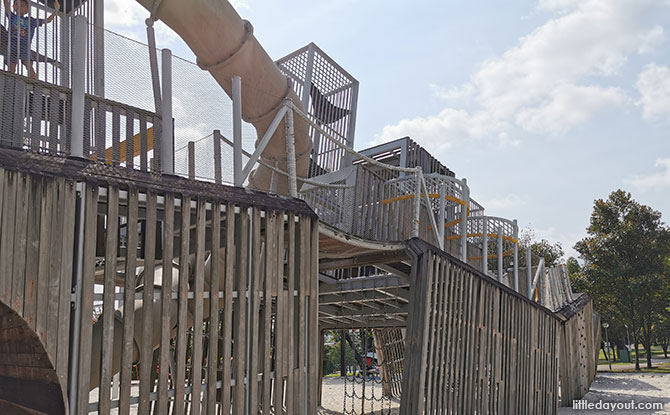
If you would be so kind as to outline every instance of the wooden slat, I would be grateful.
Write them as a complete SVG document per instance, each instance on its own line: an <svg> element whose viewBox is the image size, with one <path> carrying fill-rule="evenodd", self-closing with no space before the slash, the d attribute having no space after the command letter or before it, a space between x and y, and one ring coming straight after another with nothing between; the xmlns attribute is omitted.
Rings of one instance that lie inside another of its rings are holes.
<svg viewBox="0 0 670 415"><path fill-rule="evenodd" d="M32 104L30 146L33 151L38 151L41 146L41 126L43 115L43 107L44 93L41 85L37 84L34 85L32 97L33 97Z"/></svg>
<svg viewBox="0 0 670 415"><path fill-rule="evenodd" d="M319 260L318 253L318 222L311 219L305 216L305 221L308 225L306 233L309 239L306 241L308 252L306 259L308 262L308 273L302 277L307 278L310 283L310 287L309 291L310 301L309 313L307 317L307 321L310 327L309 332L314 336L319 334L320 344L311 341L312 352L309 360L310 364L309 371L310 399L308 403L308 413L315 410L318 404L321 400L321 395L317 396L321 389L316 387L321 384L319 370L322 366L322 359L319 350L323 344L322 336L319 332L318 321L318 264Z"/></svg>
<svg viewBox="0 0 670 415"><path fill-rule="evenodd" d="M82 276L81 298L80 303L82 316L80 334L79 375L77 409L79 415L88 415L89 392L91 367L92 331L93 300L94 288L95 258L98 190L98 186L86 186L83 197L85 201L84 236L84 250ZM53 191L48 188L48 192Z"/></svg>
<svg viewBox="0 0 670 415"><path fill-rule="evenodd" d="M4 189L2 211L2 233L0 236L0 275L8 276L12 276L13 249L16 206L18 173L5 171ZM6 304L10 304L12 279L8 277L0 280L0 300Z"/></svg>
<svg viewBox="0 0 670 415"><path fill-rule="evenodd" d="M300 334L293 325L294 320L295 300L294 291L296 287L296 262L302 260L300 252L295 249L296 242L295 215L291 213L288 216L288 233L287 256L287 289L288 293L286 307L287 313L287 322L290 326L285 330L287 334L287 364L288 368L286 388L286 412L289 414L295 413L294 405L301 406L302 402L296 400L296 383L299 384L294 377L294 372L297 372L298 379L302 376L300 361L296 370L295 354L294 351L296 347L296 336L299 343L301 337Z"/></svg>
<svg viewBox="0 0 670 415"><path fill-rule="evenodd" d="M258 388L259 388L258 376L259 372L259 364L262 360L263 355L259 353L260 345L259 340L259 318L260 306L261 270L261 263L263 259L261 248L261 213L258 208L254 208L252 218L252 255L250 256L252 261L251 291L250 298L250 340L250 349L249 390L249 403L250 413L258 414L259 410Z"/></svg>
<svg viewBox="0 0 670 415"><path fill-rule="evenodd" d="M145 114L141 113L139 116L140 136L140 149L141 147L139 158L140 156L140 168L143 172L148 170L148 147L147 124L147 119Z"/></svg>
<svg viewBox="0 0 670 415"><path fill-rule="evenodd" d="M136 145L135 142L136 138L134 132L134 112L129 109L126 112L126 135L125 143L126 141L125 150L126 148L125 157L126 167L133 168L134 164L134 154L133 150Z"/></svg>
<svg viewBox="0 0 670 415"><path fill-rule="evenodd" d="M216 387L218 371L219 351L218 352L219 336L219 281L222 274L220 245L221 225L221 205L218 203L212 203L212 228L211 255L209 287L209 333L207 387L207 415L216 415Z"/></svg>
<svg viewBox="0 0 670 415"><path fill-rule="evenodd" d="M222 377L222 382L221 403L222 413L227 414L231 413L231 388L232 370L231 359L233 322L233 291L235 287L234 283L235 245L236 226L235 215L235 206L231 204L226 205L226 222L225 273L224 296L223 328Z"/></svg>
<svg viewBox="0 0 670 415"><path fill-rule="evenodd" d="M51 230L50 232L51 240L49 244L48 281L47 320L46 335L45 342L49 356L55 363L58 342L60 337L58 331L60 319L58 313L61 300L60 294L62 249L63 219L64 215L63 190L65 184L63 178L55 178L54 208L50 211L51 217L50 222ZM71 261L71 258L66 259Z"/></svg>
<svg viewBox="0 0 670 415"><path fill-rule="evenodd" d="M266 213L266 239L265 237L266 251L264 269L264 297L263 304L263 338L264 342L263 347L263 377L262 400L263 414L269 414L271 410L272 401L271 403L272 380L270 375L271 367L271 357L272 353L271 332L272 306L273 288L274 274L276 271L275 261L276 253L277 214L273 211Z"/></svg>
<svg viewBox="0 0 670 415"><path fill-rule="evenodd" d="M27 234L28 206L28 197L30 193L30 186L31 182L25 174L20 174L16 183L16 210L14 218L15 221L13 235L13 250L12 271L8 274L4 274L4 278L8 279L11 283L11 298L10 307L14 310L21 316L23 316L23 312L25 285Z"/></svg>
<svg viewBox="0 0 670 415"><path fill-rule="evenodd" d="M37 307L37 291L39 264L34 258L39 258L40 236L41 209L43 197L42 185L43 181L40 177L32 176L28 179L32 181L29 202L29 210L27 236L27 247L26 256L32 259L26 262L26 280L25 287L23 316L30 328L35 330ZM70 209L69 218L74 218L74 209ZM71 203L74 204L74 197ZM73 229L69 232L73 233Z"/></svg>
<svg viewBox="0 0 670 415"><path fill-rule="evenodd" d="M153 282L156 245L157 194L147 191L146 197L147 201L146 216L144 229L145 233L143 242L144 254L144 277L142 295L142 306L140 343L139 396L139 403L138 414L143 415L148 415L150 410L150 393L153 388L151 378L152 372L156 369L152 368L153 354L153 324L154 302L154 286Z"/></svg>
<svg viewBox="0 0 670 415"><path fill-rule="evenodd" d="M67 385L69 357L70 348L69 337L65 333L70 333L70 323L72 280L73 270L75 223L75 205L76 201L75 182L70 180L64 180L61 195L63 209L61 218L62 222L62 231L60 235L59 241L62 245L61 252L60 286L58 318L58 345L56 357L56 369L62 385Z"/></svg>
<svg viewBox="0 0 670 415"><path fill-rule="evenodd" d="M179 280L178 293L177 336L175 340L176 346L176 373L173 375L175 379L175 399L173 409L174 414L183 414L184 410L186 361L186 353L188 345L187 341L188 289L188 284L190 272L189 267L189 258L191 211L191 198L186 196L181 198L180 254Z"/></svg>
<svg viewBox="0 0 670 415"><path fill-rule="evenodd" d="M172 264L174 237L174 218L175 202L174 195L167 193L164 200L163 241L162 245L163 249L161 299L160 355L159 360L158 397L158 401L157 410L159 414L165 414L168 410L168 381L169 363L171 358L170 341L172 334L172 327L175 322L171 322L173 302L172 300L173 274L173 268Z"/></svg>
<svg viewBox="0 0 670 415"><path fill-rule="evenodd" d="M121 356L121 362L119 404L119 415L130 415L130 397L132 378L132 369L134 346L134 327L135 319L134 315L135 303L136 262L138 241L138 192L135 188L128 189L128 203L127 230L126 245L127 243L124 289L123 316L123 340L122 338L123 350Z"/></svg>
<svg viewBox="0 0 670 415"><path fill-rule="evenodd" d="M191 415L199 415L201 412L200 400L202 388L202 368L203 346L203 301L204 283L205 249L205 231L206 207L205 200L199 199L197 203L196 234L196 247L194 289L194 299L193 352L191 360L192 368L192 391L191 396L193 400L191 410Z"/></svg>
<svg viewBox="0 0 670 415"><path fill-rule="evenodd" d="M115 294L115 284L117 261L118 228L119 218L119 188L110 185L107 189L107 210L105 244L105 257L103 303L102 327L102 354L99 393L99 413L105 415L110 414L111 387L110 389L113 373L112 361L113 363Z"/></svg>
<svg viewBox="0 0 670 415"><path fill-rule="evenodd" d="M246 388L244 381L246 370L245 365L246 343L246 334L247 308L246 295L248 279L248 243L249 215L246 208L240 208L239 219L239 231L235 233L238 238L237 251L238 252L236 265L237 285L238 296L234 310L235 317L237 322L235 330L235 341L233 365L233 371L236 383L234 388L233 403L233 415L243 415L245 410Z"/></svg>
<svg viewBox="0 0 670 415"><path fill-rule="evenodd" d="M108 162L111 161L111 164L116 166L120 164L122 155L120 143L121 130L120 121L120 108L116 106L112 110L112 147L111 156L106 150L105 156Z"/></svg>

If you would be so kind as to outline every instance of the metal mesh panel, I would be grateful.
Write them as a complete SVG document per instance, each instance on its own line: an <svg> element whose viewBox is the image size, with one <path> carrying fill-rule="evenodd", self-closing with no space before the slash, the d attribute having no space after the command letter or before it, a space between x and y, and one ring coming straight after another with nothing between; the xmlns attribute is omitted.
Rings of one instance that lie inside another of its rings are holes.
<svg viewBox="0 0 670 415"><path fill-rule="evenodd" d="M303 105L316 124L341 143L353 148L357 101L358 97L358 82L318 47L312 43L277 61L280 70L292 80L294 90L302 100ZM346 153L329 140L325 139L316 129L310 126L309 133L313 143L312 158L308 176L313 177L339 170L350 163Z"/></svg>

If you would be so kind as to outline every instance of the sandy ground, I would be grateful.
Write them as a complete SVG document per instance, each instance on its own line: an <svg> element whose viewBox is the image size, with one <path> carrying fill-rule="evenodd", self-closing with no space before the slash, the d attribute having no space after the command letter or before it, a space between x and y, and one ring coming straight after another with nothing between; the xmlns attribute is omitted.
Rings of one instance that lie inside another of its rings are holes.
<svg viewBox="0 0 670 415"><path fill-rule="evenodd" d="M346 404L346 413L352 413L353 398L347 398L345 403L344 392L345 394L345 383L344 379L337 377L332 378L324 378L322 392L322 407L318 413L322 415L337 415L342 414ZM389 414L396 415L398 412L399 404L399 400L391 400L384 398L383 402L376 401L372 405L372 398L380 399L382 395L381 386L378 385L373 388L367 383L365 395L368 399L364 406L365 414L385 415ZM355 393L362 397L363 390L360 384L355 385ZM361 414L361 401L360 398L356 400L356 413ZM346 386L348 395L352 395L352 382L348 381Z"/></svg>
<svg viewBox="0 0 670 415"><path fill-rule="evenodd" d="M639 403L648 403L661 402L664 406L664 410L617 410L613 411L595 410L577 410L570 408L559 408L559 415L578 414L653 414L670 414L670 374L634 373L609 373L599 372L589 391L584 398L587 402L615 402L628 403L632 401Z"/></svg>

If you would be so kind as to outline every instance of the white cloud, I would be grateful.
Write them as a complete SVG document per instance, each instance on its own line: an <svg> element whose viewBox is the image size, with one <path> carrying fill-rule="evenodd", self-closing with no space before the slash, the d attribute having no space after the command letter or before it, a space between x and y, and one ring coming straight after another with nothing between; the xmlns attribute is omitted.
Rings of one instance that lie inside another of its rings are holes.
<svg viewBox="0 0 670 415"><path fill-rule="evenodd" d="M608 77L616 76L632 55L651 52L666 39L663 28L657 25L646 23L645 14L653 7L670 5L666 0L540 0L539 8L554 13L552 18L519 40L518 45L507 50L500 57L484 61L466 84L455 87L431 86L436 96L447 100L449 107L435 115L400 121L395 125L385 127L378 139L398 138L389 133L401 131L420 140L419 135L430 135L430 141L440 140L452 143L458 139L490 137L499 139L516 127L531 133L563 134L571 129L587 122L600 112L632 102L621 89L596 85L594 79L602 85Z"/></svg>
<svg viewBox="0 0 670 415"><path fill-rule="evenodd" d="M631 185L637 189L642 191L653 190L659 190L667 188L670 188L670 158L663 159L657 159L655 162L655 167L661 170L647 175L637 175L632 178L625 181L627 184Z"/></svg>
<svg viewBox="0 0 670 415"><path fill-rule="evenodd" d="M636 86L640 94L640 99L637 103L641 106L643 117L647 120L654 120L662 118L670 118L670 66L660 66L652 63L644 67L637 80Z"/></svg>
<svg viewBox="0 0 670 415"><path fill-rule="evenodd" d="M624 92L617 88L604 88L593 86L582 86L566 84L557 87L549 93L546 101L535 107L527 107L520 110L516 117L516 123L527 131L537 133L548 133L559 134L567 132L572 127L585 123L595 114L608 107L619 106L628 101Z"/></svg>
<svg viewBox="0 0 670 415"><path fill-rule="evenodd" d="M527 197L511 193L508 193L507 195L500 197L486 200L482 201L482 204L487 211L495 215L497 211L515 210L527 204Z"/></svg>

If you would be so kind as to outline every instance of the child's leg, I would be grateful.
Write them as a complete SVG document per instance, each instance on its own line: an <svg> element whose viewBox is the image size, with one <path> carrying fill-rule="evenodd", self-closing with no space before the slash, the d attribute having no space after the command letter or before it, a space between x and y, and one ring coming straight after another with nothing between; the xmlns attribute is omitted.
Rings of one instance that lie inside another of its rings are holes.
<svg viewBox="0 0 670 415"><path fill-rule="evenodd" d="M26 60L21 60L22 63L27 70L28 70L30 78L37 79L37 77L36 73L33 68L32 63Z"/></svg>

